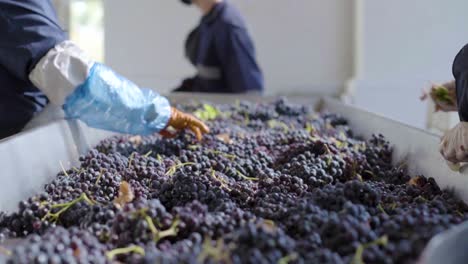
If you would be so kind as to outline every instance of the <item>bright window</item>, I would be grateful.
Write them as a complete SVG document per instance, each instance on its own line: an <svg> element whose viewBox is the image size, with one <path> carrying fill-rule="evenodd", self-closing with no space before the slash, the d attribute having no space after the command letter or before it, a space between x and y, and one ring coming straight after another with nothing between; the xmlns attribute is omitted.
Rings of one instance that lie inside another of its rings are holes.
<svg viewBox="0 0 468 264"><path fill-rule="evenodd" d="M70 27L69 31L70 39L75 42L95 60L100 62L104 62L104 13L102 0L70 0Z"/></svg>

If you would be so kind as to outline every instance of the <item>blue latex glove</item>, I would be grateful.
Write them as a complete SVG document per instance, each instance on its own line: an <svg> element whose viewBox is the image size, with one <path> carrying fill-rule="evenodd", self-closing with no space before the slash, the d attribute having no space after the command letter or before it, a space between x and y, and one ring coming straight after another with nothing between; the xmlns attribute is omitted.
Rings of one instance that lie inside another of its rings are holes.
<svg viewBox="0 0 468 264"><path fill-rule="evenodd" d="M132 82L120 76L109 68L99 63L95 63L91 70L89 75L85 82L81 85L67 98L63 107L67 118L76 118L81 120L89 126L121 133L145 135L161 131L167 126L171 115L171 109L169 101L164 97L148 89L142 89Z"/></svg>

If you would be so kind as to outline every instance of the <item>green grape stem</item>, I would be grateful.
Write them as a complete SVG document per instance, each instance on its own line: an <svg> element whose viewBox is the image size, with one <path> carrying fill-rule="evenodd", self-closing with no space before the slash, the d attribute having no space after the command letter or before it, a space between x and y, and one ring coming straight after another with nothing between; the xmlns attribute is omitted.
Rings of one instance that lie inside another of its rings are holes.
<svg viewBox="0 0 468 264"><path fill-rule="evenodd" d="M124 254L135 253L143 256L145 255L145 251L142 247L138 246L128 246L130 247L123 248L119 248L111 250L106 253L107 258L110 260L114 259L116 256Z"/></svg>
<svg viewBox="0 0 468 264"><path fill-rule="evenodd" d="M69 177L69 175L65 169L61 161L59 162L62 170L65 176Z"/></svg>
<svg viewBox="0 0 468 264"><path fill-rule="evenodd" d="M228 186L225 180L221 178L216 176L216 172L215 170L211 168L211 177L217 181L220 182L221 186L222 187L229 191L231 191L231 190Z"/></svg>
<svg viewBox="0 0 468 264"><path fill-rule="evenodd" d="M365 264L363 260L363 254L364 250L370 247L375 245L384 246L388 244L388 237L389 236L385 235L376 240L371 242L359 245L359 246L356 250L356 252L351 262L351 264Z"/></svg>
<svg viewBox="0 0 468 264"><path fill-rule="evenodd" d="M297 253L293 252L295 253L292 253L278 260L278 264L287 264L291 262L296 260L299 257Z"/></svg>
<svg viewBox="0 0 468 264"><path fill-rule="evenodd" d="M97 178L95 182L95 185L98 185L100 181L100 179L101 179L103 174L105 170L106 169L101 168L100 173Z"/></svg>
<svg viewBox="0 0 468 264"><path fill-rule="evenodd" d="M129 158L128 164L128 168L129 168L133 165L132 164L135 154L135 152L131 153L131 154Z"/></svg>
<svg viewBox="0 0 468 264"><path fill-rule="evenodd" d="M215 150L213 150L209 149L211 150L206 150L210 153L217 154L215 155L220 155L232 160L236 159L237 157L236 155L230 154Z"/></svg>
<svg viewBox="0 0 468 264"><path fill-rule="evenodd" d="M378 204L377 208L384 214L388 215L386 211L384 209L382 205L383 204Z"/></svg>
<svg viewBox="0 0 468 264"><path fill-rule="evenodd" d="M148 225L148 227L153 235L153 239L156 243L160 241L162 239L167 237L176 236L178 232L178 226L180 223L180 219L176 218L171 225L167 230L158 230L152 218L146 214L147 209L141 209L138 211L134 213L144 218Z"/></svg>
<svg viewBox="0 0 468 264"><path fill-rule="evenodd" d="M231 263L230 258L230 252L229 248L227 248L224 242L221 238L216 241L216 246L213 246L212 240L209 238L205 238L204 242L203 243L203 248L202 252L198 255L197 261L200 263L204 263L207 259L211 259L218 263Z"/></svg>
<svg viewBox="0 0 468 264"><path fill-rule="evenodd" d="M50 210L42 219L42 221L49 220L53 222L57 222L59 219L60 215L66 211L74 205L80 202L84 201L90 205L94 205L96 203L95 202L88 198L86 194L82 193L78 198L66 203L56 204L52 205L51 207L52 209L59 208L61 209L59 211L55 213L51 213Z"/></svg>
<svg viewBox="0 0 468 264"><path fill-rule="evenodd" d="M246 180L253 181L258 181L259 179L260 178L250 177L249 177L243 174L238 170L236 170L236 173L241 177Z"/></svg>
<svg viewBox="0 0 468 264"><path fill-rule="evenodd" d="M176 218L168 229L164 230L158 231L156 238L155 237L155 242L159 242L160 240L164 238L169 237L177 236L178 231L178 227L180 223L180 219Z"/></svg>
<svg viewBox="0 0 468 264"><path fill-rule="evenodd" d="M187 163L182 163L171 166L167 172L166 173L167 176L172 176L177 170L178 169L182 167L192 165L196 165L196 163L192 162L185 162Z"/></svg>

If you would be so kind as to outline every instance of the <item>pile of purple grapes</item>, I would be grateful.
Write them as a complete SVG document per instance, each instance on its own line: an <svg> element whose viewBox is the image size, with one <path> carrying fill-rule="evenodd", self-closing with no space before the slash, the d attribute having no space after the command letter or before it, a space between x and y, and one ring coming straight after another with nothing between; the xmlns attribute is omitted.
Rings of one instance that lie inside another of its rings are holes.
<svg viewBox="0 0 468 264"><path fill-rule="evenodd" d="M176 138L163 138L159 135L145 136L121 136L106 139L80 159L81 165L59 173L56 178L45 186L43 192L21 202L14 213L0 213L0 252L11 263L46 263L50 264L81 263L278 263L365 264L374 263L415 263L431 237L468 219L468 206L450 190L441 190L434 179L407 174L405 161L392 161L392 147L381 134L366 140L353 133L345 119L336 114L325 112L318 113L306 106L293 104L284 99L268 103L237 102L230 105L213 105L205 103L193 103L177 106L205 120L212 130L199 143L191 132L180 133ZM9 241L20 239L16 246L11 247Z"/></svg>

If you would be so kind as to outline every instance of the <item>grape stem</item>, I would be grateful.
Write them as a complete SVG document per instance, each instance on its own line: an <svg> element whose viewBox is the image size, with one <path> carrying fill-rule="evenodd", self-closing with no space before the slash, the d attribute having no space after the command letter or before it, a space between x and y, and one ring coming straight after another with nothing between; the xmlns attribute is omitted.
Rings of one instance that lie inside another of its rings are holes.
<svg viewBox="0 0 468 264"><path fill-rule="evenodd" d="M106 253L106 257L110 260L114 259L115 257L115 256L124 254L135 253L144 256L145 254L145 249L139 246L128 246L130 247L123 248L119 248L111 250Z"/></svg>
<svg viewBox="0 0 468 264"><path fill-rule="evenodd" d="M205 238L205 239L203 243L203 248L202 252L198 255L197 261L200 263L204 263L207 259L212 259L217 263L231 263L230 256L230 248L225 249L227 248L222 238L218 239L216 242L216 246L213 246L212 240L209 238Z"/></svg>
<svg viewBox="0 0 468 264"><path fill-rule="evenodd" d="M144 157L148 158L152 153L151 149L150 151L145 154L144 153Z"/></svg>
<svg viewBox="0 0 468 264"><path fill-rule="evenodd" d="M170 227L166 230L158 230L152 218L146 214L147 209L142 209L137 212L136 213L144 218L147 223L149 228L153 235L153 239L156 243L160 241L162 239L167 237L176 236L178 232L178 225L180 224L180 220L177 218L173 221Z"/></svg>
<svg viewBox="0 0 468 264"><path fill-rule="evenodd" d="M377 245L384 246L388 244L388 236L384 235L376 240L371 242L359 245L353 258L351 262L351 264L365 264L363 260L363 254L364 250L372 246Z"/></svg>
<svg viewBox="0 0 468 264"><path fill-rule="evenodd" d="M362 171L372 176L373 177L375 177L375 175L372 171L368 170L366 170Z"/></svg>
<svg viewBox="0 0 468 264"><path fill-rule="evenodd" d="M168 237L176 236L178 232L178 225L180 224L180 220L177 218L176 218L168 229L164 230L158 231L157 235L155 238L155 242L159 242L162 239Z"/></svg>
<svg viewBox="0 0 468 264"><path fill-rule="evenodd" d="M231 191L231 190L227 185L226 181L223 179L217 176L216 177L216 172L215 170L211 168L211 177L215 179L216 180L221 183L221 187L225 188L226 190Z"/></svg>
<svg viewBox="0 0 468 264"><path fill-rule="evenodd" d="M259 179L260 178L250 177L249 177L243 174L238 170L236 170L236 173L241 177L246 180L253 181L258 181Z"/></svg>
<svg viewBox="0 0 468 264"><path fill-rule="evenodd" d="M202 146L198 145L190 145L189 144L188 149L192 150L196 150L200 147Z"/></svg>
<svg viewBox="0 0 468 264"><path fill-rule="evenodd" d="M250 119L248 114L246 113L244 113L244 125L247 126L250 124Z"/></svg>
<svg viewBox="0 0 468 264"><path fill-rule="evenodd" d="M274 221L273 220L265 219L263 222L263 227L270 231L274 231L277 227Z"/></svg>
<svg viewBox="0 0 468 264"><path fill-rule="evenodd" d="M159 154L157 154L157 160L160 162L164 161L163 160L162 156Z"/></svg>
<svg viewBox="0 0 468 264"><path fill-rule="evenodd" d="M61 168L65 176L69 177L69 175L65 169L61 161L59 161Z"/></svg>
<svg viewBox="0 0 468 264"><path fill-rule="evenodd" d="M185 162L187 163L182 163L176 164L170 167L168 171L166 172L166 176L172 176L177 170L178 169L182 167L192 165L196 165L196 163L192 162Z"/></svg>
<svg viewBox="0 0 468 264"><path fill-rule="evenodd" d="M133 165L132 164L135 154L135 152L132 152L129 158L128 164L128 168L129 168Z"/></svg>
<svg viewBox="0 0 468 264"><path fill-rule="evenodd" d="M106 169L101 168L100 173L97 178L95 182L95 185L98 185L103 174L105 170Z"/></svg>
<svg viewBox="0 0 468 264"><path fill-rule="evenodd" d="M287 264L291 262L296 260L298 258L298 254L294 252L295 253L292 253L278 260L278 264Z"/></svg>
<svg viewBox="0 0 468 264"><path fill-rule="evenodd" d="M79 171L78 168L74 167L71 168L78 174L80 174L86 170L83 168L82 167Z"/></svg>
<svg viewBox="0 0 468 264"><path fill-rule="evenodd" d="M52 209L59 208L61 209L59 211L55 213L51 213L50 211L42 218L42 222L49 219L53 222L57 222L61 214L68 210L69 208L78 203L84 201L90 205L94 205L96 203L89 199L85 193L82 193L78 198L71 201L67 203L56 204L51 206Z"/></svg>
<svg viewBox="0 0 468 264"><path fill-rule="evenodd" d="M384 214L388 215L386 211L384 209L382 205L383 204L378 204L377 208Z"/></svg>
<svg viewBox="0 0 468 264"><path fill-rule="evenodd" d="M207 149L207 152L212 153L214 154L223 156L229 159L233 160L237 158L237 156L235 155L230 154L215 150L213 150L209 149L208 151Z"/></svg>

